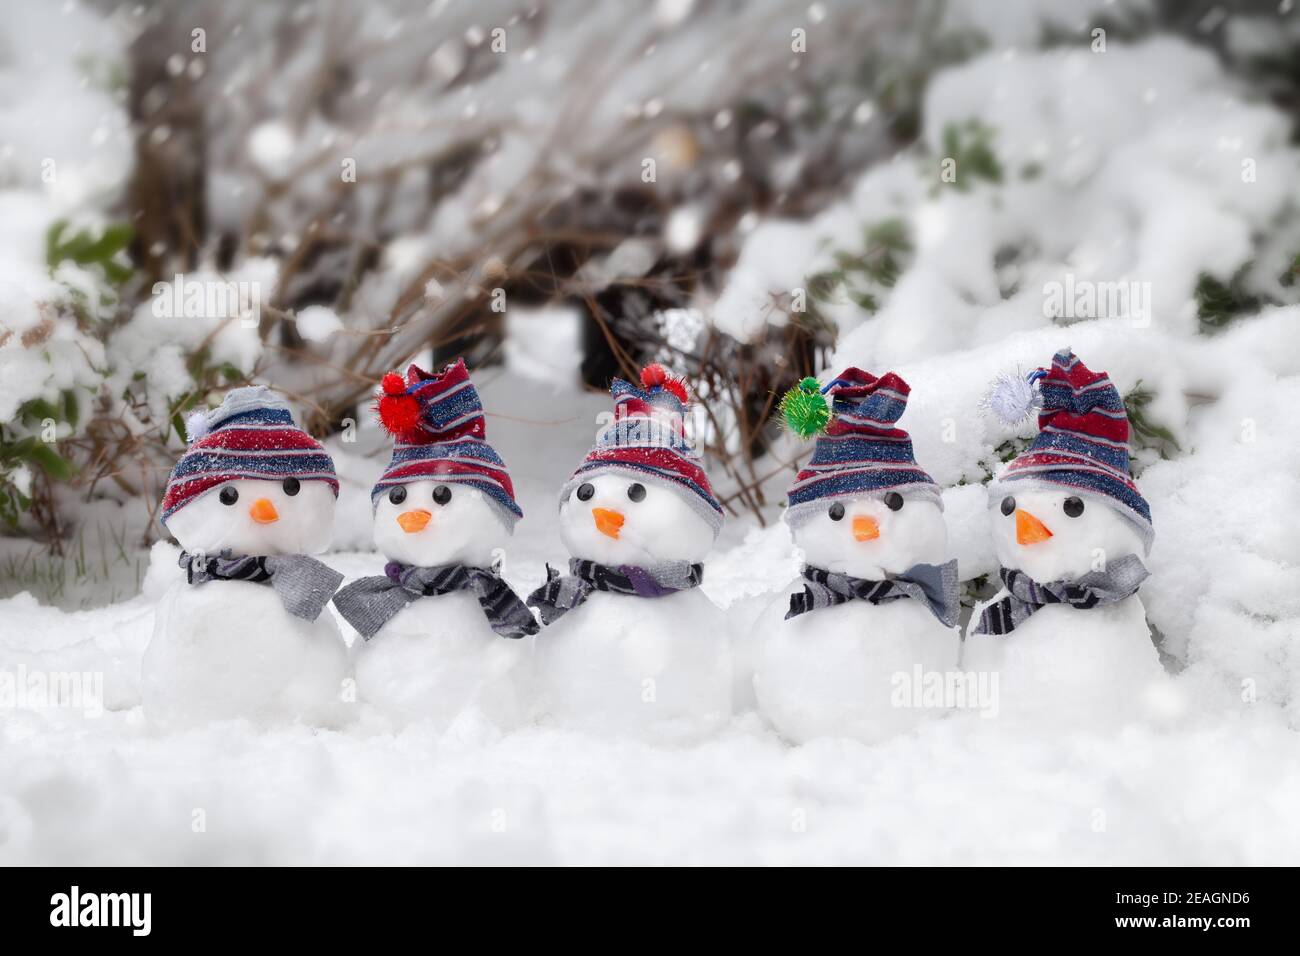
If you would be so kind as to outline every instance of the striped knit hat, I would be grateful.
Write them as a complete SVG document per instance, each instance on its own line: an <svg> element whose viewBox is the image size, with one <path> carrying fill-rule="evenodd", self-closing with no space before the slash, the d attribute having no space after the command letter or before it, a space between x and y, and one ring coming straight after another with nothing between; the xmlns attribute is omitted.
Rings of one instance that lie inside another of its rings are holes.
<svg viewBox="0 0 1300 956"><path fill-rule="evenodd" d="M820 390L833 398L824 433L817 438L812 457L788 490L788 506L785 517L790 526L798 526L818 512L826 499L863 496L882 497L890 491L935 502L942 510L943 504L937 484L916 462L909 433L894 426L906 408L910 387L892 371L878 378L857 368L848 368Z"/></svg>
<svg viewBox="0 0 1300 956"><path fill-rule="evenodd" d="M685 438L684 417L688 402L686 387L680 380L671 377L661 365L653 364L642 370L640 387L616 378L609 389L614 401L614 421L600 436L582 463L561 490L560 501L565 501L577 486L594 475L610 473L624 475L674 490L710 525L716 537L723 524L723 511L713 493L699 456Z"/></svg>
<svg viewBox="0 0 1300 956"><path fill-rule="evenodd" d="M1068 489L1072 494L1110 506L1136 527L1149 551L1154 535L1149 506L1139 491L1129 469L1129 423L1123 400L1105 372L1093 373L1067 348L1054 355L1050 369L1039 369L1027 376L1028 386L1020 382L1003 382L988 403L1010 424L1018 411L1021 419L1036 404L1041 403L1038 416L1039 433L1028 449L1012 460L988 487L993 500L1026 488L1058 490ZM1026 396L1019 400L1008 397L1008 393ZM1033 382L1037 382L1038 396L1032 393Z"/></svg>
<svg viewBox="0 0 1300 956"><path fill-rule="evenodd" d="M462 358L433 375L411 364L405 379L395 371L384 376L376 406L382 424L396 439L390 464L372 490L372 506L391 487L415 481L432 479L476 488L485 494L509 529L523 514L514 496L513 486L503 460L486 440L483 407Z"/></svg>
<svg viewBox="0 0 1300 956"><path fill-rule="evenodd" d="M332 460L320 443L296 426L286 404L262 385L231 389L216 410L192 412L185 421L189 446L172 471L163 496L161 520L164 525L179 509L228 481L246 479L278 481L293 477L301 481L318 480L327 482L337 497L339 486Z"/></svg>

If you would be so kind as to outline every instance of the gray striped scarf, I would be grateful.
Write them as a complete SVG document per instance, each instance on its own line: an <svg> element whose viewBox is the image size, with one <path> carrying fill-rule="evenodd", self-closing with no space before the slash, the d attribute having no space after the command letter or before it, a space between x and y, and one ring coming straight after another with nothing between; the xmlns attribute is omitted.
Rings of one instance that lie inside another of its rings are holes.
<svg viewBox="0 0 1300 956"><path fill-rule="evenodd" d="M341 590L333 599L340 614L368 641L400 611L418 598L436 596L459 590L469 590L474 593L492 630L501 637L517 639L537 633L539 627L531 612L495 570L453 564L430 567L418 567L390 561L385 567L385 575L361 578Z"/></svg>
<svg viewBox="0 0 1300 956"><path fill-rule="evenodd" d="M1008 595L985 607L981 614L974 634L1006 635L1047 604L1066 604L1081 610L1116 603L1134 594L1149 573L1138 556L1131 554L1109 564L1106 570L1090 572L1073 581L1036 582L1022 571L1002 568L999 573Z"/></svg>
<svg viewBox="0 0 1300 956"><path fill-rule="evenodd" d="M527 604L538 609L543 623L547 625L583 603L594 590L653 598L700 586L703 575L703 565L680 561L661 562L647 567L630 566L609 567L574 557L570 562L570 574L563 576L547 565L547 581L527 598Z"/></svg>
<svg viewBox="0 0 1300 956"><path fill-rule="evenodd" d="M803 569L804 591L791 595L786 620L819 608L835 606L853 600L863 600L875 604L909 598L922 601L940 622L949 627L956 626L960 611L958 593L957 563L955 559L941 565L917 564L901 574L882 580L861 579L807 565Z"/></svg>
<svg viewBox="0 0 1300 956"><path fill-rule="evenodd" d="M286 611L292 615L308 621L316 620L343 579L342 575L316 559L303 555L233 556L227 549L216 556L182 553L178 564L186 573L188 584L199 585L215 580L243 581L269 585L279 597Z"/></svg>

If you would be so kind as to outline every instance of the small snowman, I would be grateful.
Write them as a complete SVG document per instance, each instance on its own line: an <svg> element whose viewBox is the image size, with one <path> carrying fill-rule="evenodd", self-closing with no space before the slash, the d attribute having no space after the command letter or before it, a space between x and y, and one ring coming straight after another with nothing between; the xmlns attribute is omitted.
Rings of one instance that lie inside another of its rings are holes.
<svg viewBox="0 0 1300 956"><path fill-rule="evenodd" d="M908 433L895 426L906 407L910 387L893 372L879 378L851 367L823 388L815 378L805 379L781 401L786 424L803 437L819 434L812 457L788 491L786 518L805 563L800 580L759 618L754 683L760 711L783 736L798 744L821 736L844 736L871 744L913 728L928 715L905 689L922 674L954 671L959 657L957 565L949 555L939 487L916 462Z"/></svg>
<svg viewBox="0 0 1300 956"><path fill-rule="evenodd" d="M381 423L396 438L391 462L372 491L375 547L388 559L383 575L352 581L333 598L337 609L364 639L354 644L354 663L360 697L400 723L425 718L442 730L471 707L502 729L516 723L523 710L529 643L519 640L539 630L533 615L499 574L500 552L521 514L505 464L486 439L483 407L462 360L433 375L411 365L404 380L397 372L385 376L377 406Z"/></svg>
<svg viewBox="0 0 1300 956"><path fill-rule="evenodd" d="M560 534L571 556L568 576L548 568L548 581L528 598L548 626L537 638L536 660L543 711L573 727L670 743L694 739L719 727L731 714L730 640L724 615L700 590L704 559L722 526L723 516L698 456L685 438L684 419L688 401L685 386L656 364L642 370L640 387L618 379L613 382L614 418L560 494Z"/></svg>
<svg viewBox="0 0 1300 956"><path fill-rule="evenodd" d="M331 615L322 613L343 576L308 555L323 551L330 541L338 483L331 458L316 440L295 426L289 408L263 385L229 390L219 409L193 413L187 421L189 445L169 477L162 505L161 522L183 547L180 564L184 574L161 598L152 637L142 661L142 689L145 714L155 724L171 727L191 726L213 720L241 717L261 722L298 718L311 723L337 723L343 718L342 685L348 670L346 647Z"/></svg>
<svg viewBox="0 0 1300 956"><path fill-rule="evenodd" d="M1091 372L1068 348L1054 355L1050 369L1038 369L1025 379L1005 378L990 395L988 406L1009 424L1021 421L1037 406L1039 431L1029 448L1009 463L988 487L994 546L1000 564L1001 592L975 612L964 650L964 668L999 674L1000 710L1006 716L1090 726L1119 725L1141 717L1148 694L1165 678L1137 590L1148 574L1142 560L1154 539L1150 510L1129 473L1128 418L1122 399L1106 374Z"/></svg>

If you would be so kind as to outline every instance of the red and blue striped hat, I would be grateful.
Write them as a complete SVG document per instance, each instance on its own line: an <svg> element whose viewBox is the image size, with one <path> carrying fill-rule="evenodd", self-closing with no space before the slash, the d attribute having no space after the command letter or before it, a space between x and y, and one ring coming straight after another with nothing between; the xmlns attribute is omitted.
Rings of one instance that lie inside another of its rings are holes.
<svg viewBox="0 0 1300 956"><path fill-rule="evenodd" d="M1136 527L1149 551L1154 535L1149 506L1131 476L1129 461L1129 421L1123 400L1105 372L1091 372L1068 347L1054 355L1050 369L1039 369L1027 376L1031 383L1036 381L1041 403L1038 416L1039 433L1030 446L1010 463L989 485L991 499L1015 493L1015 488L1067 489L1072 493L1110 506Z"/></svg>
<svg viewBox="0 0 1300 956"><path fill-rule="evenodd" d="M786 522L795 527L817 513L827 499L865 496L882 497L891 491L932 501L943 509L939 486L916 462L909 434L895 425L906 407L911 388L895 373L889 372L879 378L858 368L848 368L821 389L831 397L830 419L815 444L813 455L787 491Z"/></svg>
<svg viewBox="0 0 1300 956"><path fill-rule="evenodd" d="M641 370L641 388L621 379L615 379L609 389L614 401L614 421L600 436L582 463L561 490L561 503L585 480L595 475L609 473L620 474L674 490L710 525L716 537L723 524L723 511L713 492L699 456L687 440L685 432L685 412L689 403L685 384L670 376L662 366L655 364Z"/></svg>
<svg viewBox="0 0 1300 956"><path fill-rule="evenodd" d="M216 410L191 413L186 422L189 446L172 471L164 492L160 519L164 525L181 508L228 481L245 479L278 481L293 477L302 481L317 480L327 482L337 497L339 486L332 460L321 444L294 424L289 407L263 385L231 389Z"/></svg>
<svg viewBox="0 0 1300 956"><path fill-rule="evenodd" d="M372 505L391 487L414 481L435 479L444 483L466 485L483 491L509 529L523 514L514 496L512 483L502 458L486 440L483 407L462 358L433 375L411 364L405 378L395 371L384 376L376 406L382 425L396 438L391 462L372 490Z"/></svg>

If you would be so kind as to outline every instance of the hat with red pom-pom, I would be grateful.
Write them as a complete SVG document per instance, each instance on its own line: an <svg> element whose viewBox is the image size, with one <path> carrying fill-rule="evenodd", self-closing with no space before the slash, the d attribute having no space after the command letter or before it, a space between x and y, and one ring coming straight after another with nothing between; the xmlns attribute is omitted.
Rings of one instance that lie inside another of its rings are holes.
<svg viewBox="0 0 1300 956"><path fill-rule="evenodd" d="M1054 355L1050 368L1037 370L1024 377L1006 378L999 382L985 403L1007 424L1016 424L1037 409L1039 433L1028 448L1010 462L988 487L991 500L1016 493L1016 489L1063 490L1107 505L1132 524L1140 534L1149 552L1154 536L1150 507L1132 478L1129 465L1129 421L1123 399L1105 372L1091 372L1068 347Z"/></svg>
<svg viewBox="0 0 1300 956"><path fill-rule="evenodd" d="M909 434L896 424L905 410L910 392L908 384L893 371L879 377L852 366L823 387L814 379L805 379L782 400L782 411L790 427L803 437L818 435L812 456L787 491L788 505L785 517L790 526L798 526L825 506L826 499L854 496L883 496L891 492L928 500L944 508L937 484L917 463Z"/></svg>
<svg viewBox="0 0 1300 956"><path fill-rule="evenodd" d="M686 439L684 421L689 399L684 382L672 377L661 365L653 364L641 370L641 387L616 378L609 389L614 401L614 421L601 434L582 463L561 490L561 503L585 480L597 474L613 473L648 481L676 492L710 525L716 537L723 523L723 510L714 496L700 458Z"/></svg>
<svg viewBox="0 0 1300 956"><path fill-rule="evenodd" d="M514 496L513 486L503 460L486 440L483 408L463 360L458 360L434 375L411 364L405 378L395 372L384 375L375 407L384 428L396 438L391 462L372 490L372 505L392 487L415 481L430 480L471 486L485 494L509 529L523 514Z"/></svg>
<svg viewBox="0 0 1300 956"><path fill-rule="evenodd" d="M332 459L318 441L295 425L289 407L265 386L257 385L230 389L218 409L190 412L185 421L189 446L172 471L165 489L160 520L164 525L181 508L230 480L262 480L279 481L289 478L324 481L338 494L339 486Z"/></svg>

